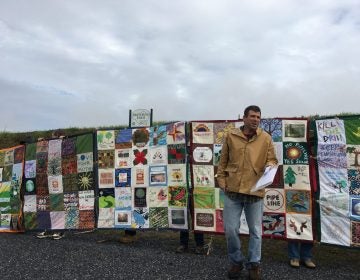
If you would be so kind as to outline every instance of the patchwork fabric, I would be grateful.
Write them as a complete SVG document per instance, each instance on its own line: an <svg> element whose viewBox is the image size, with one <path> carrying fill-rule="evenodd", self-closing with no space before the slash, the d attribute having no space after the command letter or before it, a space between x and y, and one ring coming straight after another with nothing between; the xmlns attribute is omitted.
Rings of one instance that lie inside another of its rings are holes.
<svg viewBox="0 0 360 280"><path fill-rule="evenodd" d="M186 158L185 122L176 122L154 127L148 127L129 129L123 129L111 131L97 132L98 140L97 146L103 149L98 152L99 206L98 228L165 228L188 229L188 219L187 210L188 202ZM104 135L108 133L115 135L115 147L111 149L105 149L104 140L99 138L99 135Z"/></svg>
<svg viewBox="0 0 360 280"><path fill-rule="evenodd" d="M263 225L263 234L272 238L290 238L304 240L312 240L312 191L310 179L310 158L307 141L308 123L306 119L263 119L259 126L270 134L273 140L279 162L279 166L273 183L265 189ZM223 232L222 212L224 205L224 193L219 188L215 176L221 155L221 151L225 136L231 129L240 127L242 123L241 119L234 121L218 121L190 122L191 139L190 146L192 160L191 165L193 184L194 230L214 232ZM299 222L306 218L306 229L304 234L300 235L296 234L289 236L290 231L288 215L292 217L292 221ZM245 217L241 222L240 233L248 234L248 228Z"/></svg>
<svg viewBox="0 0 360 280"><path fill-rule="evenodd" d="M0 232L20 232L24 231L23 222L21 192L21 188L23 180L23 171L25 152L23 145L0 150Z"/></svg>
<svg viewBox="0 0 360 280"><path fill-rule="evenodd" d="M149 213L149 227L152 228L168 228L168 208L166 207L159 207L155 208L150 208Z"/></svg>
<svg viewBox="0 0 360 280"><path fill-rule="evenodd" d="M60 139L44 140L34 143L26 145L25 163L24 208L25 225L26 229L48 230L75 229L91 229L95 227L95 222L94 218L86 220L85 216L88 215L95 217L95 203L93 169L93 134L82 135ZM83 218L80 214L81 211L88 211L93 214L86 214ZM83 193L87 191L91 193Z"/></svg>
<svg viewBox="0 0 360 280"><path fill-rule="evenodd" d="M114 168L114 161L115 157L114 150L107 150L103 151L99 151L98 154L98 167L103 169L104 168Z"/></svg>
<svg viewBox="0 0 360 280"><path fill-rule="evenodd" d="M132 129L121 129L123 130L116 131L116 135L115 144L116 149L124 149L131 148L132 146Z"/></svg>
<svg viewBox="0 0 360 280"><path fill-rule="evenodd" d="M321 234L321 242L326 243L344 246L359 246L358 237L360 232L355 230L360 219L360 202L359 179L359 171L360 163L358 159L360 152L360 135L359 130L360 124L358 116L350 116L342 118L319 119L315 121L316 126L317 140L318 178L319 176L319 195Z"/></svg>

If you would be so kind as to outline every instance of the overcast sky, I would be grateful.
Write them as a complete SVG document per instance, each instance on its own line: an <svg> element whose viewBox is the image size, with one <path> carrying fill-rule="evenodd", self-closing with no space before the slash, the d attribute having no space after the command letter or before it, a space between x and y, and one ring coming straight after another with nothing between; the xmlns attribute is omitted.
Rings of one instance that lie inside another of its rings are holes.
<svg viewBox="0 0 360 280"><path fill-rule="evenodd" d="M154 109L154 121L191 120L215 120L236 119L248 104L256 104L262 107L262 117L297 117L318 114L360 113L360 1L340 0L327 1L319 0L286 1L276 0L227 1L161 0L148 1L120 0L67 0L0 0L0 131L27 131L74 127L90 127L127 125L129 109Z"/></svg>

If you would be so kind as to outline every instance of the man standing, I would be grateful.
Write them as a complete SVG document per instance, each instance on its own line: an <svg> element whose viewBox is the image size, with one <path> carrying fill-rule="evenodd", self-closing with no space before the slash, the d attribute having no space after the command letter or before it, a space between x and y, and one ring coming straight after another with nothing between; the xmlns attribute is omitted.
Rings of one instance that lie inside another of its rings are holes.
<svg viewBox="0 0 360 280"><path fill-rule="evenodd" d="M229 260L231 265L227 275L231 279L236 279L240 277L241 271L245 264L249 272L249 279L260 279L261 272L260 271L262 232L262 222L264 189L254 192L250 191L257 181L262 175L266 166L274 166L278 163L275 152L271 136L259 127L261 116L261 109L257 106L253 105L247 107L244 112L243 120L244 124L242 127L234 129L227 134L223 145L217 174L217 178L219 185L225 192L224 210L223 213L224 224ZM240 217L243 210L244 210L249 229L250 237L248 251L248 261L241 251L241 244L239 236L240 221Z"/></svg>

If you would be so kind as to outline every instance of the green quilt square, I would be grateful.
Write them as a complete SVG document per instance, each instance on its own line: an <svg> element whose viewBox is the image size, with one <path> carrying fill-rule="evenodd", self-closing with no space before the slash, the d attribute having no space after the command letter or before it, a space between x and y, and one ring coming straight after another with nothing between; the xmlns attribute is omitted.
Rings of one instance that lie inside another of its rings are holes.
<svg viewBox="0 0 360 280"><path fill-rule="evenodd" d="M93 134L87 134L79 136L76 139L76 150L77 154L91 152L93 152Z"/></svg>

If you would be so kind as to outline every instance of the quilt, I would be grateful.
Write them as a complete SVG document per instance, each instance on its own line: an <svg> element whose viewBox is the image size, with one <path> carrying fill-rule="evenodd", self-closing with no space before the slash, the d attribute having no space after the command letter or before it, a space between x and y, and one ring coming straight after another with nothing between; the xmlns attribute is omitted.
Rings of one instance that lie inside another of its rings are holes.
<svg viewBox="0 0 360 280"><path fill-rule="evenodd" d="M309 168L309 154L307 140L308 123L307 119L262 119L260 126L272 136L279 162L279 167L273 183L265 189L263 223L263 236L271 238L306 240L313 241L313 214L312 200L313 194L310 181ZM191 131L190 139L191 143L191 159L192 180L194 187L193 193L194 207L194 230L224 233L222 214L224 203L224 193L218 186L215 177L225 134L232 129L242 125L241 120L233 121L209 121L199 122L195 121L190 123ZM248 234L248 229L244 212L240 219L241 225L238 233Z"/></svg>
<svg viewBox="0 0 360 280"><path fill-rule="evenodd" d="M24 179L24 208L25 228L28 230L50 230L73 229L91 229L95 227L95 194L94 169L93 134L87 134L59 139L42 140L35 143L26 144Z"/></svg>
<svg viewBox="0 0 360 280"><path fill-rule="evenodd" d="M22 208L21 189L23 178L24 154L26 146L20 145L13 147L0 150L0 232L19 232L24 231L23 224Z"/></svg>
<svg viewBox="0 0 360 280"><path fill-rule="evenodd" d="M343 246L360 247L360 161L359 157L360 153L360 121L359 116L350 116L342 118L336 118L320 119L316 120L317 146L317 155L319 186L319 196L321 235L321 242Z"/></svg>
<svg viewBox="0 0 360 280"><path fill-rule="evenodd" d="M175 122L151 127L133 128L128 128L117 130L97 130L99 205L98 228L161 228L188 229L188 217L187 213L188 203L188 193L186 165L187 161L185 129L185 122Z"/></svg>

